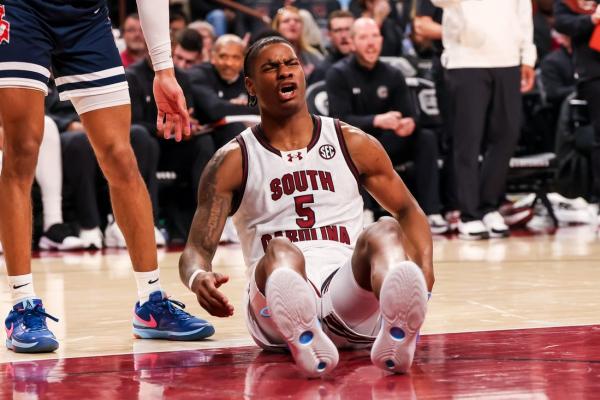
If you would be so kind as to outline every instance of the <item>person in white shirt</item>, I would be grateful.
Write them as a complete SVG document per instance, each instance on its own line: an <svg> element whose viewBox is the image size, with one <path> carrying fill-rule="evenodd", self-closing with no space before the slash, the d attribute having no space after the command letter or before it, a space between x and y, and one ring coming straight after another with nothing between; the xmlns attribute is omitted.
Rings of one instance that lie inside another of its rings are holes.
<svg viewBox="0 0 600 400"><path fill-rule="evenodd" d="M515 149L519 137L521 109L521 93L532 89L535 77L536 48L533 43L533 29L531 0L432 0L433 4L444 9L442 25L444 52L441 60L446 70L446 82L450 105L448 126L454 138L454 162L457 200L461 215L459 226L459 237L467 239L481 239L490 237L505 237L509 235L509 231L497 209L504 189L510 159ZM483 156L481 171L478 159L481 152Z"/></svg>

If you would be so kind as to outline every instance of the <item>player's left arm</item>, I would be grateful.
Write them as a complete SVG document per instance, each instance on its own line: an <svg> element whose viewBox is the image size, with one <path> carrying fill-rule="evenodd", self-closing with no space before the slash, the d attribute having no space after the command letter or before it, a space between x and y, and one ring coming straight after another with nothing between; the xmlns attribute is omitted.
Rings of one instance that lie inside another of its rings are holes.
<svg viewBox="0 0 600 400"><path fill-rule="evenodd" d="M403 235L402 240L404 249L408 257L422 269L429 291L431 291L434 283L432 236L426 216L400 177L396 172L388 155L378 140L355 127L342 123L342 131L352 160L357 168L363 185L376 200L383 207L398 221L401 226Z"/></svg>
<svg viewBox="0 0 600 400"><path fill-rule="evenodd" d="M176 141L181 141L183 135L190 136L190 119L183 92L176 79L172 60L169 30L169 23L168 0L137 0L140 21L155 73L153 89L158 111L157 122L157 129L164 134L165 138L170 138L173 131Z"/></svg>

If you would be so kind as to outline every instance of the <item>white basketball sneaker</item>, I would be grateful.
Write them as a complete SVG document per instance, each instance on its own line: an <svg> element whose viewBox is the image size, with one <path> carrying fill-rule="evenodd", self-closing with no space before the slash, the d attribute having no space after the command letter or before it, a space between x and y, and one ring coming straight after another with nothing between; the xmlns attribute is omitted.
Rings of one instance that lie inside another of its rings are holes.
<svg viewBox="0 0 600 400"><path fill-rule="evenodd" d="M312 288L297 272L287 268L278 268L268 278L266 288L266 297L272 318L280 333L288 345L296 364L303 374L310 378L320 377L334 369L338 363L339 357L337 349L331 340L322 330L318 319L316 298Z"/></svg>
<svg viewBox="0 0 600 400"><path fill-rule="evenodd" d="M405 261L389 271L384 280L380 294L380 307L382 319L382 326L375 340L371 350L371 359L374 365L384 370L397 373L407 373L413 361L419 331L424 321L427 307L427 290L423 273L417 265L410 261Z"/></svg>

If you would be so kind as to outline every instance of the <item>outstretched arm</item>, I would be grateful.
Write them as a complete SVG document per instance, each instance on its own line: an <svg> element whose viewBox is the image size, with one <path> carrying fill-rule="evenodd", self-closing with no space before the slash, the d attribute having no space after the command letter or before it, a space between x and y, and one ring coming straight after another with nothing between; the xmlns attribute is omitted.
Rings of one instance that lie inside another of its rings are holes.
<svg viewBox="0 0 600 400"><path fill-rule="evenodd" d="M226 275L212 272L212 261L227 217L230 211L234 192L240 187L242 180L242 155L238 144L233 140L217 152L206 166L201 178L198 193L198 203L186 245L179 261L179 271L182 282L196 294L200 305L212 315L221 317L232 316L233 308L228 299L217 289L229 279Z"/></svg>
<svg viewBox="0 0 600 400"><path fill-rule="evenodd" d="M156 73L154 83L154 94L158 109L157 128L167 138L171 137L171 132L174 132L176 141L180 141L183 135L190 136L190 121L184 95L175 78L171 52L168 17L169 0L137 0L140 17L140 21L150 56L152 60L153 68Z"/></svg>
<svg viewBox="0 0 600 400"><path fill-rule="evenodd" d="M342 129L350 155L360 174L363 185L378 202L383 207L398 221L402 228L403 235L402 240L404 250L409 258L417 264L422 269L429 291L431 291L434 283L434 276L432 256L433 252L431 232L426 216L395 170L387 154L382 146L375 138L352 126L342 123Z"/></svg>

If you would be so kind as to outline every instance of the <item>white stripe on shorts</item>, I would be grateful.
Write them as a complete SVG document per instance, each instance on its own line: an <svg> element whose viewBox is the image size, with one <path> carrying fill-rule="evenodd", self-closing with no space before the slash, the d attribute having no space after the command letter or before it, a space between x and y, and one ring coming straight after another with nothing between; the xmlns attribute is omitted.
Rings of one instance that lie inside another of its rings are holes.
<svg viewBox="0 0 600 400"><path fill-rule="evenodd" d="M72 75L60 77L56 78L55 80L57 87L65 84L72 83L93 81L114 76L121 75L125 73L123 66L119 66L104 70L91 73L76 75Z"/></svg>
<svg viewBox="0 0 600 400"><path fill-rule="evenodd" d="M59 97L61 101L68 100L73 97L92 96L102 94L119 91L123 89L128 89L128 83L126 81L97 87L84 88L64 91L59 93Z"/></svg>
<svg viewBox="0 0 600 400"><path fill-rule="evenodd" d="M22 62L0 62L0 70L13 70L28 71L37 73L49 78L50 74L50 70L49 69L37 64Z"/></svg>
<svg viewBox="0 0 600 400"><path fill-rule="evenodd" d="M12 78L0 78L0 88L23 88L34 89L42 91L46 96L48 93L48 88L46 84L38 80L33 79L10 77Z"/></svg>

